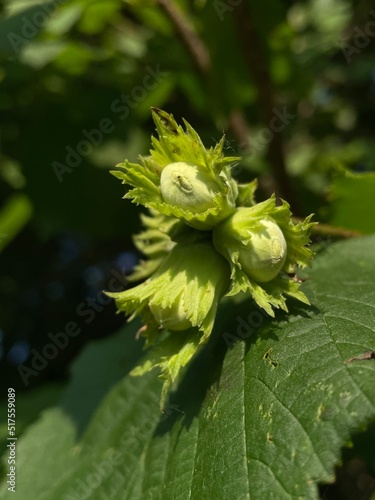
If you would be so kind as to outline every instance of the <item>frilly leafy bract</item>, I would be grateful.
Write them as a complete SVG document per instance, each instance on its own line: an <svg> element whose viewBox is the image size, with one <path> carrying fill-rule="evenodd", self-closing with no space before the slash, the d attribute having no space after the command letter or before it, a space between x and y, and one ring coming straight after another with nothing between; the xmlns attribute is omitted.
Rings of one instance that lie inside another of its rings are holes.
<svg viewBox="0 0 375 500"><path fill-rule="evenodd" d="M315 223L311 221L312 214L303 221L296 224L292 222L289 204L282 200L281 205L276 207L276 199L274 195L269 199L250 207L239 208L236 213L213 230L213 240L215 248L227 259L231 266L231 288L227 295L235 295L241 292L249 292L257 304L265 310L269 315L274 316L272 307L287 310L285 294L293 297L309 305L307 297L299 289L300 284L286 274L295 272L297 265L303 268L309 265L313 256L313 252L305 246L309 243L309 236L311 228ZM239 261L239 252L241 248L245 248L249 243L251 235L248 228L256 229L262 219L268 219L276 223L282 231L287 244L287 255L283 268L283 272L267 283L258 283L246 275Z"/></svg>
<svg viewBox="0 0 375 500"><path fill-rule="evenodd" d="M230 165L239 159L235 157L227 157L223 156L224 137L212 148L206 149L196 131L184 120L185 130L175 122L174 118L169 114L156 108L152 108L152 112L159 138L152 137L152 148L148 157L140 157L140 163L131 163L127 161L118 165L118 170L110 171L113 175L132 187L124 196L133 202L155 210L167 216L173 216L184 221L189 225L201 230L210 230L234 211L237 194L237 185L231 177ZM175 162L189 162L196 165L220 187L213 200L214 206L200 213L184 209L165 202L162 196L160 188L160 181L161 171L168 165Z"/></svg>

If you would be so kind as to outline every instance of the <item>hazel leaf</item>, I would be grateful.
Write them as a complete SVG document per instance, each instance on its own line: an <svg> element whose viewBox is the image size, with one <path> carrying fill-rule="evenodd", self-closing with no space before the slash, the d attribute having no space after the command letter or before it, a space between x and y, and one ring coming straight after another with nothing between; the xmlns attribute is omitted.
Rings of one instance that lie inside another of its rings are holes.
<svg viewBox="0 0 375 500"><path fill-rule="evenodd" d="M303 272L310 278L302 286L314 307L302 308L295 302L291 308L292 314L279 314L275 320L265 316L249 299L227 300L221 309L211 340L189 367L176 392L172 393L163 413L159 410L161 382L155 369L141 377L129 377L129 371L139 359L141 344L134 339L136 325L129 325L120 332L87 345L74 363L71 379L59 405L46 410L17 440L19 474L13 500L83 498L118 500L162 499L166 500L235 499L320 500L320 485L334 482L337 466L343 461L343 450L356 436L372 450L373 434L365 429L375 420L375 360L363 356L374 348L375 300L375 235L335 243L316 257L312 268ZM1 484L0 499L10 498L5 474ZM7 466L8 453L3 456L3 466ZM169 368L172 377L174 366L172 362ZM176 352L177 346L168 352Z"/></svg>

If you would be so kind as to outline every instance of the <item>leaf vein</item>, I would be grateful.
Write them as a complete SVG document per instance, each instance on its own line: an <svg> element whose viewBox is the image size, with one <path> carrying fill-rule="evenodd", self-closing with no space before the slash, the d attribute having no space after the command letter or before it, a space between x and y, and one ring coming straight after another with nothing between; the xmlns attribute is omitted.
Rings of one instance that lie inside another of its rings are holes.
<svg viewBox="0 0 375 500"><path fill-rule="evenodd" d="M367 329L373 333L375 333L375 330L374 330L368 326L358 322L358 321L342 316L341 316L334 314L327 313L326 316L326 317L330 317L345 320L349 322L353 323L359 326L361 326Z"/></svg>
<svg viewBox="0 0 375 500"><path fill-rule="evenodd" d="M247 456L247 447L248 439L247 434L246 411L245 405L246 395L245 387L246 375L245 351L245 343L243 343L243 354L242 358L243 370L244 381L243 386L243 398L242 402L243 412L243 420L244 430L243 434L244 444L244 452L245 467L247 474L247 488L248 494L247 498L251 498L250 491L250 487L249 470Z"/></svg>
<svg viewBox="0 0 375 500"><path fill-rule="evenodd" d="M196 468L197 452L199 439L201 422L201 417L199 417L198 420L197 427L197 431L194 449L194 456L193 460L192 477L191 475L189 494L188 500L191 500L192 496L193 487L195 475Z"/></svg>
<svg viewBox="0 0 375 500"><path fill-rule="evenodd" d="M338 355L343 363L343 368L351 380L353 384L357 387L359 391L364 397L370 405L373 410L375 410L375 406L374 404L365 393L355 380L348 367L344 362L344 360L334 340L334 337L331 331L331 329L329 325L323 312L321 312L322 317L326 326L327 331L333 342L337 351ZM315 290L312 290L313 293L315 298L316 304L317 304L319 309L322 311L322 310L319 305L316 295Z"/></svg>
<svg viewBox="0 0 375 500"><path fill-rule="evenodd" d="M250 457L249 460L260 463L262 465L268 469L277 482L281 487L284 492L290 497L292 496L290 493L285 487L279 478L268 464L258 458L252 457Z"/></svg>
<svg viewBox="0 0 375 500"><path fill-rule="evenodd" d="M349 301L363 305L375 309L375 306L372 304L353 299L353 298L338 296L330 294L327 294L323 292L323 293L318 294L323 296L336 299Z"/></svg>
<svg viewBox="0 0 375 500"><path fill-rule="evenodd" d="M297 416L293 413L289 407L285 405L285 404L265 382L254 376L250 378L252 378L257 381L261 383L270 393L277 402L291 415L303 432L307 438L322 468L327 475L329 473L316 450L312 441L307 431L300 421L298 420Z"/></svg>

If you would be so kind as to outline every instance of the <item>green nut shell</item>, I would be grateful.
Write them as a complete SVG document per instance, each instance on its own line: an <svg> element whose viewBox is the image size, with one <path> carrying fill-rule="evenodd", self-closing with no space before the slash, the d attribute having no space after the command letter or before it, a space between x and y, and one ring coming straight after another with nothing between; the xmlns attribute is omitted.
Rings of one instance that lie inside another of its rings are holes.
<svg viewBox="0 0 375 500"><path fill-rule="evenodd" d="M186 317L186 313L184 310L182 297L170 307L164 307L150 303L150 309L156 321L164 328L169 330L180 331L185 330L191 328L192 324Z"/></svg>
<svg viewBox="0 0 375 500"><path fill-rule="evenodd" d="M251 236L249 242L248 247L240 249L239 254L239 262L248 276L254 280L261 283L270 281L277 276L282 269L286 259L287 253L287 246L285 238L282 231L276 223L267 219L263 219L259 223L256 229L252 230L249 235Z"/></svg>
<svg viewBox="0 0 375 500"><path fill-rule="evenodd" d="M176 206L184 210L188 210L194 213L201 213L211 208L215 207L215 198L220 189L217 183L198 166L192 163L182 162L177 162L167 165L162 171L160 181L160 187L162 196L165 202L171 205Z"/></svg>

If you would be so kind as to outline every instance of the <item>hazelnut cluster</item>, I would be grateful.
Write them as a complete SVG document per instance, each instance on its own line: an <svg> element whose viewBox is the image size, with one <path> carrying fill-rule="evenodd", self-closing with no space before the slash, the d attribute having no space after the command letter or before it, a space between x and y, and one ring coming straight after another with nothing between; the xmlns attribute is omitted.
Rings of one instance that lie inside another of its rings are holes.
<svg viewBox="0 0 375 500"><path fill-rule="evenodd" d="M231 166L240 158L223 156L224 138L212 148L206 149L195 130L184 120L185 128L180 127L171 115L153 107L152 112L158 135L152 138L152 148L149 156L140 158L140 163L123 162L112 173L130 187L124 197L148 208L151 215L142 217L144 231L135 237L135 245L148 257L136 267L131 280L147 279L142 283L124 292L108 294L115 299L119 310L133 316L140 315L145 323L141 333L147 338L147 345L157 344L143 366L135 369L137 375L157 366L161 367L164 380L163 400L170 385L176 380L181 369L207 340L212 330L220 298L245 292L270 315L274 317L274 307L287 311L286 299L288 295L308 304L308 300L293 277L297 266L304 267L310 264L313 252L307 247L312 224L311 216L298 223L293 223L288 203L283 201L278 206L274 196L261 203L254 203L255 181L241 186L231 177Z"/></svg>

